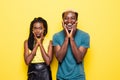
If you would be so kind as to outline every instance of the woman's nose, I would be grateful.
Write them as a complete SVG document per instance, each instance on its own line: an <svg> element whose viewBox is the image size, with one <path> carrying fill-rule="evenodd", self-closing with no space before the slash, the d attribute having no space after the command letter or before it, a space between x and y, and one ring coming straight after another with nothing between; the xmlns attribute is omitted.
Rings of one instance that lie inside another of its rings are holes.
<svg viewBox="0 0 120 80"><path fill-rule="evenodd" d="M41 31L38 29L36 29L36 32L39 33Z"/></svg>

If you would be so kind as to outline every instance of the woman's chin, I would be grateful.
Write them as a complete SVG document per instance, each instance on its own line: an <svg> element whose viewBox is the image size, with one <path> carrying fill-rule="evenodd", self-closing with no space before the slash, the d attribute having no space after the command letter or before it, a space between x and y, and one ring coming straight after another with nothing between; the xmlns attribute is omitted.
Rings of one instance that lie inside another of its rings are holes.
<svg viewBox="0 0 120 80"><path fill-rule="evenodd" d="M37 38L40 38L40 36L37 36Z"/></svg>

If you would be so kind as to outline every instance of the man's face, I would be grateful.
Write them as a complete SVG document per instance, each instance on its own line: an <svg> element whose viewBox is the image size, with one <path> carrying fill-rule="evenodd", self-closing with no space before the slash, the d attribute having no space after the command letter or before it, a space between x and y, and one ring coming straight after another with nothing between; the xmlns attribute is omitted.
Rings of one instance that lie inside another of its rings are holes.
<svg viewBox="0 0 120 80"><path fill-rule="evenodd" d="M64 24L65 24L68 31L72 31L71 30L74 26L75 28L77 27L72 25L75 24L77 20L76 17L75 13L73 12L66 12L64 15L63 20Z"/></svg>

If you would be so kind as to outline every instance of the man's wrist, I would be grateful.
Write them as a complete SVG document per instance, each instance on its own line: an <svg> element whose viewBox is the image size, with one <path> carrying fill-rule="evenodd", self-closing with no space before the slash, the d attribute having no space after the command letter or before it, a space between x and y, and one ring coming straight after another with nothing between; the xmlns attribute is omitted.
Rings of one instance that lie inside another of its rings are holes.
<svg viewBox="0 0 120 80"><path fill-rule="evenodd" d="M70 37L70 41L74 41L74 38L72 37Z"/></svg>
<svg viewBox="0 0 120 80"><path fill-rule="evenodd" d="M69 37L65 37L65 41L68 41L69 39Z"/></svg>

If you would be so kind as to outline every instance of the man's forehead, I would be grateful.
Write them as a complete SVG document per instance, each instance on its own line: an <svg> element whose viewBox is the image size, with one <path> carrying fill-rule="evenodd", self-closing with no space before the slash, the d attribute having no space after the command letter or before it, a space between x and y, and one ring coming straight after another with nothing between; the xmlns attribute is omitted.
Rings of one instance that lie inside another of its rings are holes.
<svg viewBox="0 0 120 80"><path fill-rule="evenodd" d="M63 13L74 13L76 12L72 10L68 10Z"/></svg>

